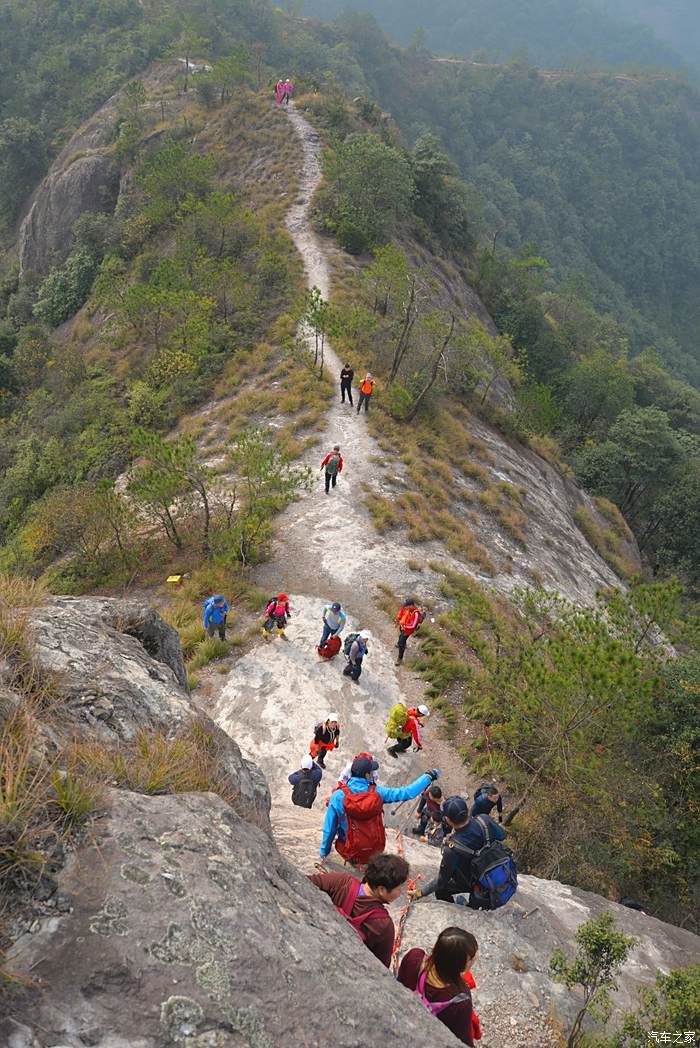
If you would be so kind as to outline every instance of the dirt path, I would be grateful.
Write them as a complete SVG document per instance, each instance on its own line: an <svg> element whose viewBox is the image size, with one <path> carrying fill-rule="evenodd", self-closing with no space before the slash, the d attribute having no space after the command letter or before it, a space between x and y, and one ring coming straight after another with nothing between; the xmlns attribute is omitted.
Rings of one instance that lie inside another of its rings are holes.
<svg viewBox="0 0 700 1048"><path fill-rule="evenodd" d="M288 843L297 862L305 854L310 862L318 845L323 810L319 804L305 822L291 819L288 778L306 752L314 723L332 713L338 714L343 728L341 752L330 760L321 796L335 787L335 775L356 752L369 749L382 759L381 781L396 784L411 780L428 766L441 765L449 792L461 792L471 785L456 751L456 743L443 740L437 716L426 732L424 752L394 760L387 755L384 727L388 710L400 697L413 704L424 700L422 681L408 669L394 666L396 631L376 603L377 583L384 582L402 596L412 593L420 576L407 565L416 554L414 547L390 541L376 533L363 503L362 480L371 473L379 448L367 430L365 418L338 399L328 414L328 426L319 449L307 458L318 480L311 492L284 512L270 559L261 567L255 581L272 594L282 589L291 596L293 614L285 642L276 638L266 644L262 639L236 662L227 677L219 678L213 698L213 715L240 745L244 753L264 767L273 797L273 818L281 845ZM319 135L291 105L288 116L304 151L299 197L288 213L287 225L305 264L308 286L317 285L326 298L330 289L330 274L321 243L308 222L308 208L321 176ZM373 638L360 682L355 684L342 675L342 657L326 664L316 653L324 604L339 599L348 613L350 628L367 627ZM326 497L319 467L320 452L339 442L346 465L336 490ZM300 848L297 834L307 823L313 848ZM332 373L339 374L341 363L330 347L325 357Z"/></svg>

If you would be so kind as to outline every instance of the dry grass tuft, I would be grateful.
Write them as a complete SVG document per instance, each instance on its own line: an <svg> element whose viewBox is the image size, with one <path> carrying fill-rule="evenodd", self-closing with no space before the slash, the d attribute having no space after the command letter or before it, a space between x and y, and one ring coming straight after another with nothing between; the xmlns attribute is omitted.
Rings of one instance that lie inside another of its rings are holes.
<svg viewBox="0 0 700 1048"><path fill-rule="evenodd" d="M589 543L620 578L628 580L634 577L638 572L638 566L631 558L626 555L622 545L622 539L619 531L600 527L590 512L581 506L574 514L575 522Z"/></svg>
<svg viewBox="0 0 700 1048"><path fill-rule="evenodd" d="M238 790L223 768L220 757L220 748L212 728L203 720L197 720L170 739L162 733L141 732L132 743L109 747L88 741L76 743L69 756L69 767L72 772L95 782L109 782L133 791L153 795L187 792L214 792L230 805L237 798Z"/></svg>

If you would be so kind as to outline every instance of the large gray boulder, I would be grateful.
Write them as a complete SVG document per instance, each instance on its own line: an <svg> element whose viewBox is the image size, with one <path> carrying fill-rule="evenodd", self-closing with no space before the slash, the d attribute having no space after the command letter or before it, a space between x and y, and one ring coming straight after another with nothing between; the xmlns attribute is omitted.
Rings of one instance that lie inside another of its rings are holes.
<svg viewBox="0 0 700 1048"><path fill-rule="evenodd" d="M6 964L18 975L30 976L36 984L6 1000L0 1021L0 1043L19 1048L52 1046L108 1048L245 1048L283 1048L294 1045L357 1048L361 1045L448 1048L457 1043L366 949L356 934L334 910L329 901L286 861L266 833L240 819L222 800L210 794L152 797L114 792L107 816L94 826L92 837L72 855L59 877L58 912L33 933L24 935L10 951Z"/></svg>
<svg viewBox="0 0 700 1048"><path fill-rule="evenodd" d="M35 655L40 666L54 676L60 695L62 715L46 725L46 734L54 744L67 744L74 738L87 738L109 744L132 742L141 731L162 733L169 737L204 715L189 694L178 634L145 602L118 599L55 597L42 607L32 610L30 618ZM237 797L232 804L241 816L268 828L270 801L267 783L256 765L244 759L235 741L206 717L207 728L216 744L218 761Z"/></svg>
<svg viewBox="0 0 700 1048"><path fill-rule="evenodd" d="M46 275L54 265L62 263L69 254L74 242L73 227L80 215L89 212L112 212L116 203L119 185L118 172L112 159L103 152L74 156L62 169L54 167L37 191L28 213L21 224L19 236L20 271Z"/></svg>

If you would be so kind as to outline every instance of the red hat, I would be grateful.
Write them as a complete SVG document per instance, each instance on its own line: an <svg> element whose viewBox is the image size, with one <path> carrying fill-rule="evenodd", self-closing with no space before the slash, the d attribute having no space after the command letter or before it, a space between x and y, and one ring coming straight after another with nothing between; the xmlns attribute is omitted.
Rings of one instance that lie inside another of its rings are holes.
<svg viewBox="0 0 700 1048"><path fill-rule="evenodd" d="M286 601L288 600L288 596L284 593L280 593L279 595L278 593L277 600L280 601Z"/></svg>

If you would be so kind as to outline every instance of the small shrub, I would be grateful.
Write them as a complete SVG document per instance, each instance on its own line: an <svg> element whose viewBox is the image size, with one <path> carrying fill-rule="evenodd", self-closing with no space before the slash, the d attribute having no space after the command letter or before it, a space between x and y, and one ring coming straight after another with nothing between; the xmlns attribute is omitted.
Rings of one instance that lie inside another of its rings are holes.
<svg viewBox="0 0 700 1048"><path fill-rule="evenodd" d="M222 641L217 637L212 637L204 640L199 643L196 648L193 656L188 663L188 670L193 671L201 669L213 661L224 657L230 653L230 646L228 642Z"/></svg>
<svg viewBox="0 0 700 1048"><path fill-rule="evenodd" d="M364 500L373 522L374 526L378 532L382 533L392 528L398 527L400 523L400 515L394 503L375 492L371 492Z"/></svg>
<svg viewBox="0 0 700 1048"><path fill-rule="evenodd" d="M80 776L67 772L62 774L56 774L52 781L54 796L51 802L51 808L57 811L62 822L68 827L76 827L82 824L97 808L103 793L97 785Z"/></svg>
<svg viewBox="0 0 700 1048"><path fill-rule="evenodd" d="M637 566L630 558L626 557L624 552L621 548L621 534L612 530L605 530L599 526L589 511L583 507L579 507L574 514L574 519L577 525L589 543L620 578L631 579L637 572Z"/></svg>

